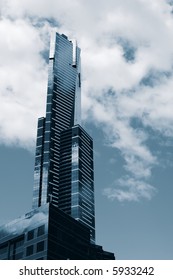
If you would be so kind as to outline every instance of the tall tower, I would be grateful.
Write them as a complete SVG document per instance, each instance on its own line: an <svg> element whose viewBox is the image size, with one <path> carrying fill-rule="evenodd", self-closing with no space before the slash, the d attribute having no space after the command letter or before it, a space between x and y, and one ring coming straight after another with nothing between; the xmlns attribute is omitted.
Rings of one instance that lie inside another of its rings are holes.
<svg viewBox="0 0 173 280"><path fill-rule="evenodd" d="M64 260L68 259L75 260L115 260L114 254L103 250L102 246L95 244L95 222L94 199L93 145L92 139L85 130L81 127L80 120L80 101L81 85L80 62L80 50L75 42L70 41L65 35L61 35L57 33L52 33L49 60L48 88L47 93L46 117L39 118L38 124L34 175L34 183L32 207L31 211L16 219L4 225L0 226L0 260Z"/></svg>
<svg viewBox="0 0 173 280"><path fill-rule="evenodd" d="M80 102L81 98L81 83L80 50L75 41L70 41L65 35L61 35L57 33L52 33L49 58L48 85L46 111L46 117L40 118L38 122L36 150L34 177L33 204L33 210L49 202L77 220L89 227L91 242L95 243L95 222L94 199L93 144L92 139L81 126L81 118L80 114L81 108Z"/></svg>

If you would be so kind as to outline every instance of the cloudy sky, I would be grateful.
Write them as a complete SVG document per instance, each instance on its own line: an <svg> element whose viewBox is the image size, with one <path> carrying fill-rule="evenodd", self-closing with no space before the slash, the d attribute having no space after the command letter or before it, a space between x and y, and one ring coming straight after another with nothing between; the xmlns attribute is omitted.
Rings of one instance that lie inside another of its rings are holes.
<svg viewBox="0 0 173 280"><path fill-rule="evenodd" d="M0 155L1 175L0 192L0 222L2 223L30 210L32 194L34 157L37 118L45 114L49 36L51 29L55 29L60 33L64 33L70 38L76 38L82 51L82 111L83 125L94 139L95 147L95 174L97 242L103 245L105 249L114 251L118 259L173 259L173 225L172 221L173 205L173 191L172 187L173 175L173 34L173 0L109 0L105 1L101 0L48 0L0 0Z"/></svg>

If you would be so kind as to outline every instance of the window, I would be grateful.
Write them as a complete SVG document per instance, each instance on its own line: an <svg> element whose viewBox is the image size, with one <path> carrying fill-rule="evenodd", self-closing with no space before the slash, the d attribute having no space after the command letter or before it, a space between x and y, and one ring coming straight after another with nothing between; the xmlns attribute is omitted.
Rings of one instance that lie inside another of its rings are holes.
<svg viewBox="0 0 173 280"><path fill-rule="evenodd" d="M79 85L80 88L81 86L81 81L80 72L78 75Z"/></svg>
<svg viewBox="0 0 173 280"><path fill-rule="evenodd" d="M38 228L37 236L40 236L44 234L45 232L45 226L43 225L39 227Z"/></svg>
<svg viewBox="0 0 173 280"><path fill-rule="evenodd" d="M1 247L0 248L0 255L6 253L7 253L8 247L7 246L3 246Z"/></svg>
<svg viewBox="0 0 173 280"><path fill-rule="evenodd" d="M23 252L20 252L16 254L15 253L14 258L15 260L19 260L23 258Z"/></svg>
<svg viewBox="0 0 173 280"><path fill-rule="evenodd" d="M43 128L42 127L38 129L37 132L37 137L42 136L43 132Z"/></svg>
<svg viewBox="0 0 173 280"><path fill-rule="evenodd" d="M33 245L29 246L26 248L26 256L29 256L33 254Z"/></svg>
<svg viewBox="0 0 173 280"><path fill-rule="evenodd" d="M32 231L29 231L27 236L27 240L30 240L34 238L34 230L30 230Z"/></svg>
<svg viewBox="0 0 173 280"><path fill-rule="evenodd" d="M78 180L78 171L77 170L73 170L72 173L72 181L74 181Z"/></svg>
<svg viewBox="0 0 173 280"><path fill-rule="evenodd" d="M24 242L24 239L19 239L21 240L16 240L15 243L15 247L18 248L22 246L23 246Z"/></svg>
<svg viewBox="0 0 173 280"><path fill-rule="evenodd" d="M42 242L37 243L37 252L45 251L44 250L44 241L40 241Z"/></svg>

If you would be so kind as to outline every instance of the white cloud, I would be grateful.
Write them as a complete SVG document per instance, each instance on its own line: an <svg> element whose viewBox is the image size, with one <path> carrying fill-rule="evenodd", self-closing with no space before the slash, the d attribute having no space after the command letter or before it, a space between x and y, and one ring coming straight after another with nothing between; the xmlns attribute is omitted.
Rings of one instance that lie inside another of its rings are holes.
<svg viewBox="0 0 173 280"><path fill-rule="evenodd" d="M34 139L36 132L36 124L38 115L43 114L45 95L47 80L47 67L40 53L45 47L39 36L39 32L24 20L18 20L12 21L8 19L3 19L0 23L0 37L3 38L0 47L1 58L0 67L0 100L1 98L0 107L0 142L6 144L14 143L20 145L30 148L33 146Z"/></svg>
<svg viewBox="0 0 173 280"><path fill-rule="evenodd" d="M36 117L43 114L47 79L47 68L41 53L47 48L49 25L45 18L51 18L58 22L58 32L66 34L70 37L76 37L82 50L83 88L83 96L82 103L84 120L92 120L103 128L109 145L120 150L125 161L124 167L128 174L134 178L127 183L130 188L130 200L143 197L151 196L151 187L145 180L149 180L153 166L159 161L147 145L150 136L147 128L150 127L154 131L159 131L162 135L169 136L173 135L172 123L173 119L173 84L172 79L173 57L173 42L172 33L173 25L172 8L165 0L130 0L124 1L118 0L98 1L42 0L7 0L2 2L0 29L1 42L0 51L3 56L0 63L0 96L1 100L0 111L0 141L7 143L17 143L25 147L32 146L35 137ZM115 197L120 200L129 199L125 190L111 190ZM140 120L140 126L136 128L133 124L134 119ZM130 59L130 54L133 50L133 59ZM143 191L139 190L139 185L143 187ZM42 25L37 25L41 19Z"/></svg>
<svg viewBox="0 0 173 280"><path fill-rule="evenodd" d="M117 199L122 202L125 201L139 201L139 200L144 198L148 200L150 200L156 192L156 188L147 183L143 181L136 180L133 178L128 177L126 178L122 178L115 182L116 188L114 186L109 188L105 188L104 193L108 198L112 200Z"/></svg>

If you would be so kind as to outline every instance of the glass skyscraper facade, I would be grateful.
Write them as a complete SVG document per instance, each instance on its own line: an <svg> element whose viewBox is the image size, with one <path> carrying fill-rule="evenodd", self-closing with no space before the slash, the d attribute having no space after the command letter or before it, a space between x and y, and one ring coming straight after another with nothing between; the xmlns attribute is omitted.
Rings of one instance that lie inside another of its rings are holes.
<svg viewBox="0 0 173 280"><path fill-rule="evenodd" d="M91 241L95 243L95 228L94 205L93 164L93 143L91 138L80 125L81 121L80 111L81 89L81 81L80 50L75 42L69 41L66 36L57 33L52 34L49 58L48 89L47 96L46 117L39 119L38 123L37 140L36 155L34 177L33 209L49 202L61 209L66 213L90 227L91 231Z"/></svg>
<svg viewBox="0 0 173 280"><path fill-rule="evenodd" d="M75 123L80 123L80 96L81 92L80 90L81 86L80 77L80 50L77 46L67 39L66 35L60 35L57 33L52 33L49 58L48 83L47 97L46 116L47 117L39 119L38 124L35 170L35 177L33 201L33 208L37 207L43 204L51 201L54 205L58 206L59 178L60 164L61 132L68 128L73 127Z"/></svg>
<svg viewBox="0 0 173 280"><path fill-rule="evenodd" d="M85 131L81 126L77 125L62 132L61 136L60 169L59 201L59 208L77 220L83 223L89 227L91 232L91 242L95 243L95 226L94 203L94 185L93 178L94 174L93 167L93 142L91 138Z"/></svg>
<svg viewBox="0 0 173 280"><path fill-rule="evenodd" d="M46 109L46 117L39 118L38 123L35 160L34 178L33 199L32 206L33 210L29 213L11 223L0 227L0 259L114 259L114 254L103 251L102 247L95 244L95 221L94 186L93 140L81 126L81 78L80 49L75 41L69 40L64 34L53 33L51 38L49 58L47 98Z"/></svg>

